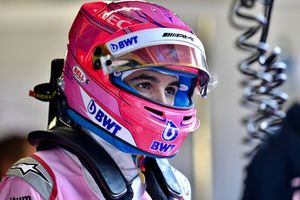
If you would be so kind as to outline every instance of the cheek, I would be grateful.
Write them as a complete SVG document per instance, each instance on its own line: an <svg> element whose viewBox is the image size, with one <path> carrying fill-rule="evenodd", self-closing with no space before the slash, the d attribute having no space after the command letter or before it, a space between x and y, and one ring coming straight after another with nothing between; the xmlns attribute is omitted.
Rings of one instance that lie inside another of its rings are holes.
<svg viewBox="0 0 300 200"><path fill-rule="evenodd" d="M175 96L171 96L173 97L169 97L168 100L167 100L169 105L174 105L175 100Z"/></svg>
<svg viewBox="0 0 300 200"><path fill-rule="evenodd" d="M151 98L155 96L155 93L153 89L151 88L145 88L137 86L138 87L134 87L135 90L141 95L145 97Z"/></svg>

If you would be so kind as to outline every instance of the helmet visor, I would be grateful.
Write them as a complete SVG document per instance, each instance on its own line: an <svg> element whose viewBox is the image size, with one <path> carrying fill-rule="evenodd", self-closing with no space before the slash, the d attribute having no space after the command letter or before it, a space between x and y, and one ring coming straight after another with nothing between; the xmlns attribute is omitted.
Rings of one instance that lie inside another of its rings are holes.
<svg viewBox="0 0 300 200"><path fill-rule="evenodd" d="M200 49L191 46L178 44L161 44L159 45L149 46L135 50L124 55L120 56L116 58L110 55L103 56L100 58L103 69L105 73L121 72L123 71L152 66L186 66L194 68L206 73L208 75L207 65L203 54Z"/></svg>

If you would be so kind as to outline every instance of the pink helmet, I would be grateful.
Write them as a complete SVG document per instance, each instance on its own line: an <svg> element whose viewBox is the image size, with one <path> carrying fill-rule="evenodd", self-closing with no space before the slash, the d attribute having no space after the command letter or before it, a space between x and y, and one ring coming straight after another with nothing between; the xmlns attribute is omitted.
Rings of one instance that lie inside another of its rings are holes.
<svg viewBox="0 0 300 200"><path fill-rule="evenodd" d="M188 134L198 128L200 123L196 116L196 112L191 98L197 89L204 97L210 77L206 64L205 54L203 45L190 28L171 11L156 4L140 1L120 1L110 2L106 1L83 4L69 32L69 41L63 73L64 84L63 89L68 105L68 114L76 123L92 132L123 151L133 154L142 154L154 157L170 157L176 154ZM166 105L143 96L123 82L122 75L130 70L144 68L177 75L180 83L174 105Z"/></svg>

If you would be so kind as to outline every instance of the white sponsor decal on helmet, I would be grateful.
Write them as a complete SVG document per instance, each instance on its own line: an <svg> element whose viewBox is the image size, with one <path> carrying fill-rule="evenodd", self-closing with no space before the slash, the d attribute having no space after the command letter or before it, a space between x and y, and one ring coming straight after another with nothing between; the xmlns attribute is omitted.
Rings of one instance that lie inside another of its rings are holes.
<svg viewBox="0 0 300 200"><path fill-rule="evenodd" d="M110 46L110 50L113 52L115 52L119 50L120 49L122 49L138 43L138 39L137 41L138 36L133 36L128 38L127 38L123 40L119 41L116 43L111 43Z"/></svg>
<svg viewBox="0 0 300 200"><path fill-rule="evenodd" d="M188 91L189 89L189 87L185 84L180 84L179 90L182 91Z"/></svg>
<svg viewBox="0 0 300 200"><path fill-rule="evenodd" d="M98 125L112 134L129 143L134 146L136 146L136 144L131 134L128 129L127 129L119 123L111 116L98 105L94 100L90 98L84 90L80 87L81 92L85 107L85 111L88 116L94 123Z"/></svg>
<svg viewBox="0 0 300 200"><path fill-rule="evenodd" d="M124 7L123 8L117 9L112 11L104 10L97 16L99 16L108 23L114 26L116 26L121 29L127 26L132 24L131 22L126 20L122 19L115 14L115 13L119 12L123 10L130 12L132 10L138 10L138 8ZM125 24L127 25L122 25Z"/></svg>
<svg viewBox="0 0 300 200"><path fill-rule="evenodd" d="M205 55L204 47L201 41L193 34L189 32L177 29L171 28L154 28L156 29L143 30L130 33L117 38L107 43L106 44L112 55L118 57L137 49L149 46L165 44L178 44L185 45L197 48Z"/></svg>

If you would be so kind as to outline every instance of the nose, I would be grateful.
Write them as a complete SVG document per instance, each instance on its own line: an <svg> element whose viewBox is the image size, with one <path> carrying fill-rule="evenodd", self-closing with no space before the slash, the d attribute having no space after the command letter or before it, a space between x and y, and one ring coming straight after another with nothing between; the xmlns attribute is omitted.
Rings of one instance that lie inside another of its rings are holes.
<svg viewBox="0 0 300 200"><path fill-rule="evenodd" d="M167 97L166 98L165 91L163 90L160 89L156 90L156 91L152 93L150 98L161 103L166 104L171 104L171 101L170 103Z"/></svg>

